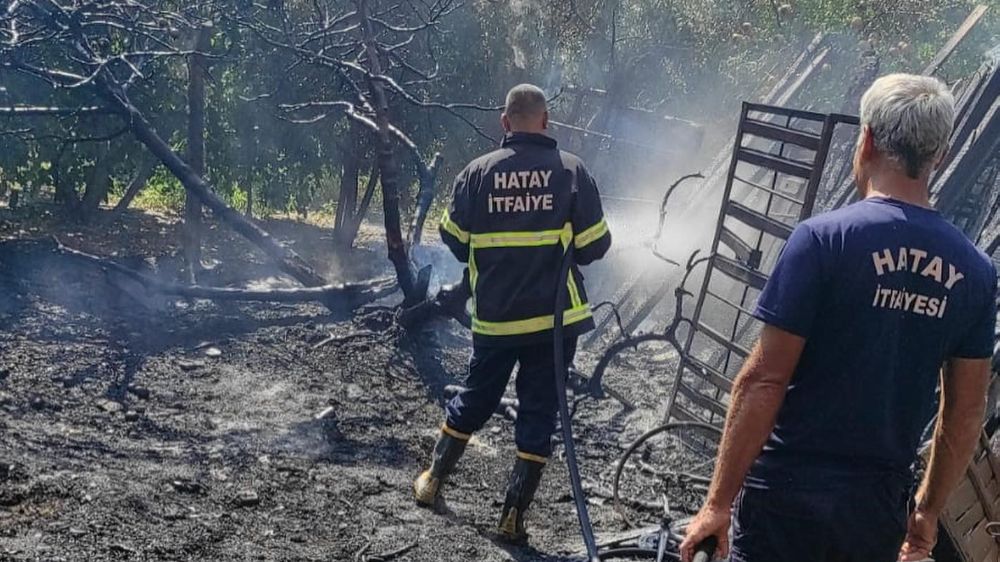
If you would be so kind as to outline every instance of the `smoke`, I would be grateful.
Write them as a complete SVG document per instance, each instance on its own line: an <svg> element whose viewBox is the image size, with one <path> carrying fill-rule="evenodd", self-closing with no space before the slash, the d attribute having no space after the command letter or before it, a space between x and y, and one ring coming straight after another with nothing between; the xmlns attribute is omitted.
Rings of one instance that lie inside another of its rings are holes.
<svg viewBox="0 0 1000 562"><path fill-rule="evenodd" d="M459 282L462 278L464 265L457 260L443 244L425 244L412 248L411 257L418 267L432 266L432 274L429 286L429 294L436 294L443 285L448 285Z"/></svg>
<svg viewBox="0 0 1000 562"><path fill-rule="evenodd" d="M544 16L543 12L544 4L538 0L511 0L508 5L511 14L507 21L513 24L509 29L508 43L512 49L514 66L521 70L525 70L535 63L530 54L537 52L537 42L542 35L542 29L540 24Z"/></svg>

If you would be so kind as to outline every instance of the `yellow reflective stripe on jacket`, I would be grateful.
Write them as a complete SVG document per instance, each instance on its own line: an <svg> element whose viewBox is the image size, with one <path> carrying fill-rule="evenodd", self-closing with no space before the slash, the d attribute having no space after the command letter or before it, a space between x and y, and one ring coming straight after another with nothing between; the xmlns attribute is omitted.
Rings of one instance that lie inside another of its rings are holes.
<svg viewBox="0 0 1000 562"><path fill-rule="evenodd" d="M475 233L470 235L470 245L474 248L530 247L556 245L568 235L571 236L572 227L569 222L561 229L538 231L519 231L505 232Z"/></svg>
<svg viewBox="0 0 1000 562"><path fill-rule="evenodd" d="M468 244L470 239L470 232L461 229L450 217L449 213L446 209L440 224L443 229L464 244Z"/></svg>
<svg viewBox="0 0 1000 562"><path fill-rule="evenodd" d="M578 308L583 304L572 272L571 270L568 275L568 280L567 284L571 308Z"/></svg>
<svg viewBox="0 0 1000 562"><path fill-rule="evenodd" d="M471 296L473 316L475 315L476 307L476 288L479 274L477 264L475 258L475 253L474 249L470 247L469 251L468 268L469 268Z"/></svg>
<svg viewBox="0 0 1000 562"><path fill-rule="evenodd" d="M472 328L474 333L492 336L503 336L528 334L553 329L555 324L554 315L547 315L527 319L501 322L490 322L481 320L477 318L472 318ZM564 313L563 326L569 325L589 318L592 314L588 305L569 309Z"/></svg>
<svg viewBox="0 0 1000 562"><path fill-rule="evenodd" d="M608 227L606 221L602 218L599 222L581 232L575 237L574 244L577 249L582 248L599 239L608 232Z"/></svg>

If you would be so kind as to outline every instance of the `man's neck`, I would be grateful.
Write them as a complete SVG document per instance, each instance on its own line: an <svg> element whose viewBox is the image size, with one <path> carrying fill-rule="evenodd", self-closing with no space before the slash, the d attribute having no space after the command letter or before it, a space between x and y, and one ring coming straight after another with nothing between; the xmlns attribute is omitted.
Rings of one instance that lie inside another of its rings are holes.
<svg viewBox="0 0 1000 562"><path fill-rule="evenodd" d="M924 175L917 179L911 178L901 173L893 171L883 171L872 175L868 182L864 195L865 198L876 197L882 197L889 198L921 207L932 208L929 198L928 182L929 178Z"/></svg>
<svg viewBox="0 0 1000 562"><path fill-rule="evenodd" d="M541 128L535 129L521 128L516 129L512 129L506 133L509 134L539 134L543 135L546 134L546 130Z"/></svg>

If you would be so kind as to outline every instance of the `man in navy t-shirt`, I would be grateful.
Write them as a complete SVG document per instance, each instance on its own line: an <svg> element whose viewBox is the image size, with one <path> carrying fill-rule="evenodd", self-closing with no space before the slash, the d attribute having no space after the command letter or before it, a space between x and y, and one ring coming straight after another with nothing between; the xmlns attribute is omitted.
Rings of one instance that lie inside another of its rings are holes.
<svg viewBox="0 0 1000 562"><path fill-rule="evenodd" d="M938 517L971 458L982 424L994 338L996 274L992 261L929 205L928 179L945 152L954 117L954 100L944 85L932 78L896 74L878 79L861 100L861 133L853 166L863 201L807 220L794 229L757 304L755 316L765 324L758 341L736 379L713 481L704 507L690 524L681 552L688 561L696 544L712 534L720 540L720 556L727 552L731 509L735 508L731 562L883 562L927 559L936 539ZM938 413L928 468L909 511L911 472L923 430Z"/></svg>

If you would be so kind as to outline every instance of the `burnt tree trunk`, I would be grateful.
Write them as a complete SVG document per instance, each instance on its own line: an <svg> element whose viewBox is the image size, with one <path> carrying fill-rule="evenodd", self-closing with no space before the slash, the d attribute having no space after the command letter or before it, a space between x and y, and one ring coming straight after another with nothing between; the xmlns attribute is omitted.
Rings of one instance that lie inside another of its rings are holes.
<svg viewBox="0 0 1000 562"><path fill-rule="evenodd" d="M80 202L79 209L81 216L85 221L91 219L98 210L101 204L106 198L111 187L110 164L111 156L108 143L102 141L96 148L94 165L88 176L84 194Z"/></svg>
<svg viewBox="0 0 1000 562"><path fill-rule="evenodd" d="M158 134L142 113L131 102L118 83L109 78L107 74L102 72L95 79L101 95L121 112L131 131L178 179L187 191L193 194L221 220L258 247L279 265L282 270L306 286L313 287L322 286L327 283L296 253L273 239L268 233L245 218L210 191L206 182L181 158L169 146Z"/></svg>
<svg viewBox="0 0 1000 562"><path fill-rule="evenodd" d="M69 212L75 212L79 204L79 200L74 186L65 179L61 162L63 156L70 144L67 142L63 142L56 154L51 166L52 172L52 179L54 187L54 202L61 205Z"/></svg>
<svg viewBox="0 0 1000 562"><path fill-rule="evenodd" d="M378 127L377 138L378 163L381 175L385 232L389 259L393 265L401 288L404 294L404 303L415 303L425 299L425 295L418 293L416 281L409 259L407 248L401 230L399 207L399 179L393 151L390 129L388 102L383 86L379 78L383 73L380 56L371 22L368 16L368 7L367 0L357 0L361 34L366 53L368 70L372 76L368 80Z"/></svg>
<svg viewBox="0 0 1000 562"><path fill-rule="evenodd" d="M435 189L438 171L443 163L443 156L436 152L429 167L419 170L419 188L417 196L417 206L410 232L410 238L412 246L420 246L426 218L436 193Z"/></svg>
<svg viewBox="0 0 1000 562"><path fill-rule="evenodd" d="M345 154L342 169L335 223L334 234L335 245L338 253L347 251L352 246L354 238L350 233L355 216L358 197L358 187L360 171L360 163L357 155L349 149Z"/></svg>
<svg viewBox="0 0 1000 562"><path fill-rule="evenodd" d="M244 216L248 219L253 219L253 199L254 193L252 185L253 184L248 182L245 190L247 199L245 208L244 212Z"/></svg>
<svg viewBox="0 0 1000 562"><path fill-rule="evenodd" d="M252 119L247 135L250 140L250 149L247 154L246 164L244 167L246 203L244 211L245 217L249 219L253 218L254 198L254 190L253 186L254 178L253 170L259 169L260 140L259 135L258 116L255 111L251 111Z"/></svg>
<svg viewBox="0 0 1000 562"><path fill-rule="evenodd" d="M131 203L138 194L146 185L151 178L156 167L156 163L155 158L148 156L143 156L136 174L130 182L125 191L122 198L116 205L111 213L116 216L121 214L129 207Z"/></svg>
<svg viewBox="0 0 1000 562"><path fill-rule="evenodd" d="M379 171L377 163L371 167L366 185L366 189L361 202L346 226L345 235L352 245L356 239L361 225L366 216L375 192L378 186L379 175Z"/></svg>
<svg viewBox="0 0 1000 562"><path fill-rule="evenodd" d="M207 62L203 54L209 48L212 30L211 26L206 24L198 30L193 53L188 60L188 118L187 141L187 160L193 172L201 177L205 177L205 79L208 71ZM202 260L203 212L201 203L197 197L190 192L186 192L182 244L191 283L195 283L202 268Z"/></svg>

